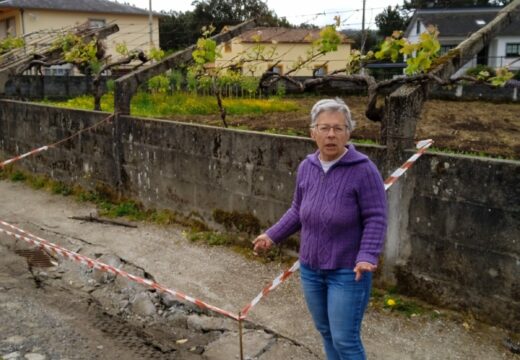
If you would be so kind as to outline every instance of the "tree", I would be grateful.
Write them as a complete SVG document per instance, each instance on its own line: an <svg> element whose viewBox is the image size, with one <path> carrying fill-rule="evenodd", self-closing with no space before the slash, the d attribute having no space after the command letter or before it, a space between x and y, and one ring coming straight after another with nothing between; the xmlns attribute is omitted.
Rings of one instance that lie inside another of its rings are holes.
<svg viewBox="0 0 520 360"><path fill-rule="evenodd" d="M276 14L268 8L267 4L259 0L196 0L192 3L195 7L193 15L200 27L204 26L213 25L218 33L224 26L238 24L252 18L256 18L260 25L290 27L290 25L285 18L278 18Z"/></svg>
<svg viewBox="0 0 520 360"><path fill-rule="evenodd" d="M364 48L367 52L371 50L373 51L377 50L379 44L383 39L383 37L379 36L378 31L369 29L365 31L365 44ZM361 49L361 44L363 40L363 35L361 29L346 29L344 30L340 31L355 42L351 45L355 49Z"/></svg>
<svg viewBox="0 0 520 360"><path fill-rule="evenodd" d="M378 34L384 37L389 36L396 30L404 31L408 25L409 21L408 16L397 4L393 9L390 5L381 13L376 16L375 21L378 28Z"/></svg>
<svg viewBox="0 0 520 360"><path fill-rule="evenodd" d="M159 40L160 48L167 50L178 50L183 49L194 44L200 35L200 31L201 25L198 24L191 11L181 12L172 11L168 13L163 12L161 17L159 19Z"/></svg>
<svg viewBox="0 0 520 360"><path fill-rule="evenodd" d="M201 33L202 28L211 26L215 27L217 33L221 31L224 26L235 25L252 18L256 18L258 24L268 26L291 27L291 25L284 17L278 18L276 14L268 8L266 4L259 0L197 0L192 3L195 7L194 11L164 13L159 22L160 32L160 47L164 49L173 50L178 50L196 43Z"/></svg>
<svg viewBox="0 0 520 360"><path fill-rule="evenodd" d="M259 0L195 0L192 4L196 7L193 11L195 18L204 21L208 24L212 24L218 32L223 26L230 25L235 25L252 18L257 18L260 23L264 23L268 26L281 26L282 24L289 25L286 20L279 19L267 6L267 4Z"/></svg>

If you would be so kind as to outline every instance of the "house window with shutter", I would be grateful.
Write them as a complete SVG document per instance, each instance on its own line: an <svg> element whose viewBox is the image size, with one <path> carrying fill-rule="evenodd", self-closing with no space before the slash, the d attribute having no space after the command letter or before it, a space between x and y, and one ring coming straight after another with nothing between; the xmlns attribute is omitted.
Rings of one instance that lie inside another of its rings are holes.
<svg viewBox="0 0 520 360"><path fill-rule="evenodd" d="M89 27L92 28L100 28L105 26L106 24L106 20L104 19L89 19Z"/></svg>
<svg viewBox="0 0 520 360"><path fill-rule="evenodd" d="M420 21L417 21L416 24L416 34L420 34L421 30L421 25Z"/></svg>
<svg viewBox="0 0 520 360"><path fill-rule="evenodd" d="M506 52L505 56L508 57L516 57L520 56L520 43L506 43Z"/></svg>
<svg viewBox="0 0 520 360"><path fill-rule="evenodd" d="M274 66L270 64L269 66L268 64L268 70L280 75L283 75L283 65L279 64Z"/></svg>
<svg viewBox="0 0 520 360"><path fill-rule="evenodd" d="M328 71L327 65L319 65L314 67L313 75L316 76L323 76L327 75Z"/></svg>

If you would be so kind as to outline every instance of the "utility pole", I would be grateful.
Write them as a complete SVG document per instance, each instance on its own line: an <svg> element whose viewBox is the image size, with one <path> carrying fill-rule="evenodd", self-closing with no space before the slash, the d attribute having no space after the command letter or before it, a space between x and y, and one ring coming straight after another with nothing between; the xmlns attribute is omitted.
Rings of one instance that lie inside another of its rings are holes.
<svg viewBox="0 0 520 360"><path fill-rule="evenodd" d="M152 0L149 0L149 37L150 49L154 46L153 39L153 27L152 8Z"/></svg>
<svg viewBox="0 0 520 360"><path fill-rule="evenodd" d="M366 0L363 0L362 17L362 21L361 40L361 45L360 50L362 55L364 54L365 42L366 42L365 23L365 14L366 4Z"/></svg>

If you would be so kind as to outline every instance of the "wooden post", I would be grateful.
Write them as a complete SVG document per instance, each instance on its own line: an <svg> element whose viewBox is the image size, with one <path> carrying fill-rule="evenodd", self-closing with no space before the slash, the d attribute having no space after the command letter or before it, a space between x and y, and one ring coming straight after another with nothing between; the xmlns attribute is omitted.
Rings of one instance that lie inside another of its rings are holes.
<svg viewBox="0 0 520 360"><path fill-rule="evenodd" d="M241 312L238 313L238 318L239 336L239 340L240 356L240 360L244 360L243 347L243 338L242 323Z"/></svg>

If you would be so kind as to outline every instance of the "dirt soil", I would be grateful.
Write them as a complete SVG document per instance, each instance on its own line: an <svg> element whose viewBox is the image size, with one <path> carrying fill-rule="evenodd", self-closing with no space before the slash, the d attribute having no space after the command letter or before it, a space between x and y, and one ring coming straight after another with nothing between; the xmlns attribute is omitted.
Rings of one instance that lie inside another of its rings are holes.
<svg viewBox="0 0 520 360"><path fill-rule="evenodd" d="M18 242L0 233L0 358L22 359L29 354L41 355L38 359L106 359L163 358L227 360L237 358L238 352L236 329L196 332L188 326L177 323L178 319L165 308L152 307L152 315L135 317L130 310L138 309L128 296L128 286L116 279L102 287L85 280L85 269L66 261L54 270L46 270L35 278L12 249ZM182 229L174 226L163 227L140 223L134 228L71 220L69 216L84 216L96 211L92 205L77 202L73 199L33 190L22 184L0 180L1 219L72 250L91 257L110 255L124 260L124 269L141 276L145 274L167 286L231 311L237 311L248 302L270 281L284 269L284 265L249 260L227 248L205 246L187 241ZM367 312L363 327L363 336L369 359L401 360L412 359L519 359L503 343L512 335L501 328L480 323L469 316L440 309L409 317L377 307L372 303ZM252 351L248 342L244 353L252 359L265 360L293 359L302 360L324 359L319 336L313 327L302 298L297 274L264 299L251 311L249 319L262 335L256 341L263 341L267 333L269 337L261 351ZM71 267L81 272L81 277L71 276ZM146 294L155 302L156 295Z"/></svg>
<svg viewBox="0 0 520 360"><path fill-rule="evenodd" d="M416 140L431 138L435 140L435 148L448 149L452 151L512 159L520 159L520 103L491 103L479 101L470 102L466 101L449 101L431 100L426 102L417 129ZM263 131L276 129L282 133L297 135L308 136L309 115L312 105L321 98L313 97L291 98L291 100L297 102L299 110L292 112L245 116L228 116L228 123L232 126L242 127L253 130ZM354 119L357 123L356 128L352 135L353 139L368 139L378 142L380 135L380 123L371 121L364 116L367 97L349 97L344 99L351 109ZM217 115L212 116L177 116L170 118L177 121L195 122L218 126L222 124Z"/></svg>

